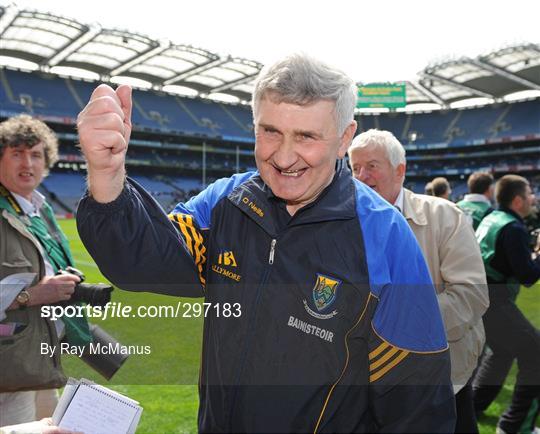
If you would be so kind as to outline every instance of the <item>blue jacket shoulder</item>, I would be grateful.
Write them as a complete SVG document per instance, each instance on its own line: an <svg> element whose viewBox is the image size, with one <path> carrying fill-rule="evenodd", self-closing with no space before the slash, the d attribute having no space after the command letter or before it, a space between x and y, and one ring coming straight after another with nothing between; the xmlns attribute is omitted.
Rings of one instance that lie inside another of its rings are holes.
<svg viewBox="0 0 540 434"><path fill-rule="evenodd" d="M220 200L227 196L238 186L242 184L258 173L253 171L240 174L236 174L229 178L223 178L216 181L210 185L200 193L190 199L185 203L180 203L173 209L172 214L189 214L193 217L201 229L206 229L210 228L211 222L211 214L212 210Z"/></svg>
<svg viewBox="0 0 540 434"><path fill-rule="evenodd" d="M356 206L364 241L371 291L379 301L372 322L373 329L382 339L399 348L417 352L433 352L446 350L447 346L445 331L439 309L435 290L423 255L414 235L407 222L397 209L386 201L369 187L355 180L356 194Z"/></svg>

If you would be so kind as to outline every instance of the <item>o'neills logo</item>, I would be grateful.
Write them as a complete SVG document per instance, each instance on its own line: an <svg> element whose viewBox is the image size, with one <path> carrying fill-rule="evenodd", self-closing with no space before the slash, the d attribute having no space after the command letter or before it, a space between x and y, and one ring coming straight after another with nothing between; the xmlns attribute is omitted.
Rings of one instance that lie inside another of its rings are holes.
<svg viewBox="0 0 540 434"><path fill-rule="evenodd" d="M226 266L234 268L238 267L237 266L237 262L233 252L231 251L222 250L219 254L218 259L218 264L213 264L211 267L212 271L216 273L224 276L237 282L241 281L241 276L238 274L224 267Z"/></svg>

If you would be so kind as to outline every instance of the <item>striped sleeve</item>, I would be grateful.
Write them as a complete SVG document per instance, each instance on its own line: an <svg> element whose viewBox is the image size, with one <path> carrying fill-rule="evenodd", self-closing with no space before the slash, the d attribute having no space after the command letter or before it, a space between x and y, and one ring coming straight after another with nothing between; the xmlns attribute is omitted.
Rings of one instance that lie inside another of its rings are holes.
<svg viewBox="0 0 540 434"><path fill-rule="evenodd" d="M191 215L180 213L171 213L168 217L179 231L189 251L193 258L196 265L200 281L204 288L206 283L205 276L206 254L206 249L204 236L204 232L198 226Z"/></svg>
<svg viewBox="0 0 540 434"><path fill-rule="evenodd" d="M399 364L409 355L409 351L400 349L384 341L369 353L369 381L372 383L380 379Z"/></svg>

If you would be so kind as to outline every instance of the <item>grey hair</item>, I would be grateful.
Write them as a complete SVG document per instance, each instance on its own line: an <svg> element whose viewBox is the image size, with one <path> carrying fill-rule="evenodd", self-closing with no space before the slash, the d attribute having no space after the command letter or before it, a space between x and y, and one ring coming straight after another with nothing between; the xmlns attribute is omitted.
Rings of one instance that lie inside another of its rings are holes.
<svg viewBox="0 0 540 434"><path fill-rule="evenodd" d="M341 71L333 68L320 61L305 54L298 53L289 56L273 64L263 68L256 81L251 101L254 118L257 112L260 101L268 93L272 93L272 100L300 105L306 105L321 100L330 100L335 102L334 112L338 132L341 136L347 127L354 119L354 113L357 97L357 88L353 80Z"/></svg>
<svg viewBox="0 0 540 434"><path fill-rule="evenodd" d="M348 150L349 159L351 157L351 153L356 149L360 149L370 146L376 146L385 150L390 164L395 168L400 164L406 164L406 152L404 148L397 138L390 132L383 130L371 129L360 134L354 138L351 145Z"/></svg>

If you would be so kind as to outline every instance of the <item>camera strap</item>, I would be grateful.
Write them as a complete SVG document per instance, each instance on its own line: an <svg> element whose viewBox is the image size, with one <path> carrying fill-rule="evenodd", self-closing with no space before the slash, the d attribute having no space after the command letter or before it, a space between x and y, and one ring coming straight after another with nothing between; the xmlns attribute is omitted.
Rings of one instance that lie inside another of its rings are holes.
<svg viewBox="0 0 540 434"><path fill-rule="evenodd" d="M58 269L63 269L70 265L74 265L64 247L64 242L61 236L57 227L44 210L40 208L39 212L39 216L35 217L37 224L44 223L47 228L47 234L54 243L48 243L53 245L53 249L55 249L54 255L56 259L54 259L57 264L62 266ZM48 249L48 255L51 256L52 251ZM62 262L62 265L57 263ZM58 258L60 254L62 257Z"/></svg>

